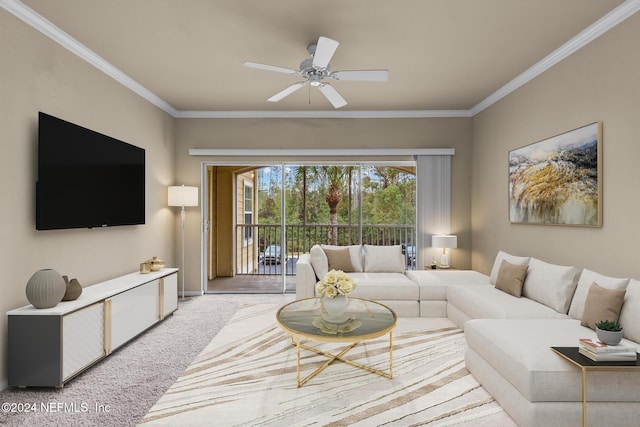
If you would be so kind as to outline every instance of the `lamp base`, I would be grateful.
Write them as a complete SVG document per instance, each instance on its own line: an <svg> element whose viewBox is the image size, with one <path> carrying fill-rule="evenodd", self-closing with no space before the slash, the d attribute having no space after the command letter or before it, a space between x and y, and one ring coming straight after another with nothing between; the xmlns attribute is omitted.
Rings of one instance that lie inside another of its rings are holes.
<svg viewBox="0 0 640 427"><path fill-rule="evenodd" d="M190 297L179 297L178 300L178 302L188 302L192 300L192 298Z"/></svg>

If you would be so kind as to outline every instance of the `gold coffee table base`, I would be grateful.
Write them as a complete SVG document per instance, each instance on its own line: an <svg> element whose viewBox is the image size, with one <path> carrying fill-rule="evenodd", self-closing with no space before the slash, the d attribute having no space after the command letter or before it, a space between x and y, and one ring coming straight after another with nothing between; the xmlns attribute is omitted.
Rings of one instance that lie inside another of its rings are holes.
<svg viewBox="0 0 640 427"><path fill-rule="evenodd" d="M385 372L350 360L342 357L349 351L363 341L356 341L335 355L315 348L302 343L302 337L291 337L292 344L296 346L297 359L296 374L297 386L300 387L302 386L330 365L337 360L372 373L391 379L393 366L393 347L392 331L389 332L389 371ZM302 380L300 378L300 349L308 350L329 358L330 359Z"/></svg>

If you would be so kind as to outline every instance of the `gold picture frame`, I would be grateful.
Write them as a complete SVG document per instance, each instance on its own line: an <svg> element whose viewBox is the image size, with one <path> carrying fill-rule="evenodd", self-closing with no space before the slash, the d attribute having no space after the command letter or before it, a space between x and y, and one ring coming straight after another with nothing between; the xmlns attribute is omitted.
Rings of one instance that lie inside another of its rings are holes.
<svg viewBox="0 0 640 427"><path fill-rule="evenodd" d="M598 121L581 127L517 149L509 151L509 219L512 224L528 224L602 227L602 122Z"/></svg>

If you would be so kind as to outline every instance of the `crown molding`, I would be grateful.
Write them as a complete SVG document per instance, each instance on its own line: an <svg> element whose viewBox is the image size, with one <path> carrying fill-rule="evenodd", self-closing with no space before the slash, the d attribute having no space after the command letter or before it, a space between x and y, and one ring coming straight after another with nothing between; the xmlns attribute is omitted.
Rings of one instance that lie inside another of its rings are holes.
<svg viewBox="0 0 640 427"><path fill-rule="evenodd" d="M135 93L167 113L175 117L178 111L165 101L127 75L65 32L48 20L18 0L0 0L0 6L57 43L64 47Z"/></svg>
<svg viewBox="0 0 640 427"><path fill-rule="evenodd" d="M521 74L468 110L414 110L334 111L192 111L178 110L75 39L48 20L18 0L0 0L0 6L40 32L81 58L160 109L175 118L441 118L472 117L489 107L586 45L640 10L640 0L627 0Z"/></svg>
<svg viewBox="0 0 640 427"><path fill-rule="evenodd" d="M627 0L574 37L505 85L476 105L469 110L472 116L474 116L508 95L577 51L592 41L616 26L640 10L640 0Z"/></svg>

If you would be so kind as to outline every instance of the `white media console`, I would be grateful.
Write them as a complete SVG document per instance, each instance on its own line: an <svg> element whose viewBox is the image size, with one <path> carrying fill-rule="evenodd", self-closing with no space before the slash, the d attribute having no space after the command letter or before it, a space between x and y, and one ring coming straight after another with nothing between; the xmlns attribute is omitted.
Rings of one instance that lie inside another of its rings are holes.
<svg viewBox="0 0 640 427"><path fill-rule="evenodd" d="M29 305L8 312L8 385L14 387L62 387L64 383L147 329L160 321L177 309L178 303L177 268L166 268L149 274L133 273L84 288L78 300L60 302L57 306L46 309L37 309Z"/></svg>

